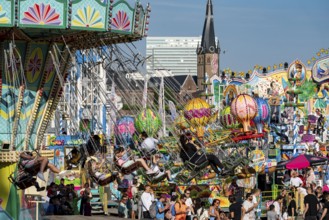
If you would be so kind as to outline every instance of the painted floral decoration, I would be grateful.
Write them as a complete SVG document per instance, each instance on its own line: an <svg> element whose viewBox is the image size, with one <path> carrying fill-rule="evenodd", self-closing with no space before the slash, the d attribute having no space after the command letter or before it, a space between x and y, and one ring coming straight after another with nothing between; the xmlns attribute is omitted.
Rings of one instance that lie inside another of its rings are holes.
<svg viewBox="0 0 329 220"><path fill-rule="evenodd" d="M9 23L9 19L10 18L6 17L6 11L4 11L2 5L0 5L0 24L4 24Z"/></svg>
<svg viewBox="0 0 329 220"><path fill-rule="evenodd" d="M98 28L104 28L104 23L102 22L102 18L100 14L100 12L89 6L86 7L81 9L78 9L77 11L77 15L76 13L75 18L72 22L73 26L85 27Z"/></svg>
<svg viewBox="0 0 329 220"><path fill-rule="evenodd" d="M50 6L50 4L46 5L43 3L40 4L42 5L36 4L35 3L33 7L29 7L28 11L24 12L24 18L22 19L22 23L26 24L45 25L59 25L61 24L61 20L59 19L60 15L58 13L57 14L55 9Z"/></svg>
<svg viewBox="0 0 329 220"><path fill-rule="evenodd" d="M124 31L130 31L130 20L126 12L121 10L116 13L115 17L112 18L112 22L111 24L113 29Z"/></svg>

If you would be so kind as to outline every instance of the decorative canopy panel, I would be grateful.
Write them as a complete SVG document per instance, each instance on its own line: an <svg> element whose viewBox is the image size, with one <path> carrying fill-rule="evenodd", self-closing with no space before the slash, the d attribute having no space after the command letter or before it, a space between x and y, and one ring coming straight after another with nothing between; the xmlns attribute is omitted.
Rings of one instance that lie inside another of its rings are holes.
<svg viewBox="0 0 329 220"><path fill-rule="evenodd" d="M60 0L2 0L0 3L0 41L13 39L13 33L16 40L37 41L63 42L63 38L72 47L79 49L94 47L104 44L130 42L138 40L145 36L148 30L150 6L144 9L138 1L133 8L124 0Z"/></svg>

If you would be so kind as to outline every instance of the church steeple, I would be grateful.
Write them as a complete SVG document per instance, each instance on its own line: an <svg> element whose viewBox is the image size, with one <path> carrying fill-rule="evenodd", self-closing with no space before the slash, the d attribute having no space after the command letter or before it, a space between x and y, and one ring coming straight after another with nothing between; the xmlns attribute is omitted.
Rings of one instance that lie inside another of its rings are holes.
<svg viewBox="0 0 329 220"><path fill-rule="evenodd" d="M219 45L216 45L215 33L214 26L213 13L213 9L212 0L208 0L206 12L206 16L203 29L202 39L200 47L198 51L198 54L203 53L218 53L218 49Z"/></svg>
<svg viewBox="0 0 329 220"><path fill-rule="evenodd" d="M205 91L207 97L209 96L209 92L207 95L207 91L212 91L211 89L212 79L214 75L219 76L219 55L220 53L219 42L216 42L215 32L214 28L213 9L212 0L208 0L207 5L206 12L206 16L203 31L201 43L197 48L197 57L198 61L197 66L197 78L198 90Z"/></svg>

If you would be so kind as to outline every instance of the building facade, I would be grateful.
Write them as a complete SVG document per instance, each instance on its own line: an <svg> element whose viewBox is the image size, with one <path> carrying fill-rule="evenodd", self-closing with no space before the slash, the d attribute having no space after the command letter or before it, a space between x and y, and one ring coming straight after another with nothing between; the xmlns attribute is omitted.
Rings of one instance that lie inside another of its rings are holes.
<svg viewBox="0 0 329 220"><path fill-rule="evenodd" d="M147 72L153 72L154 70L165 69L171 71L173 75L197 75L197 56L196 51L199 44L201 44L201 36L199 37L146 37L146 53L147 57L151 57L147 61Z"/></svg>

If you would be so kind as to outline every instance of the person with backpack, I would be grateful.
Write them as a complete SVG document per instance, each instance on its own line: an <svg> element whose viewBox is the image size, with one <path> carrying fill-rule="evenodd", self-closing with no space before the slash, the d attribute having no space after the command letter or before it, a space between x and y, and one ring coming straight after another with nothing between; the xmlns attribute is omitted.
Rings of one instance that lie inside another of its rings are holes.
<svg viewBox="0 0 329 220"><path fill-rule="evenodd" d="M172 195L170 199L168 197L168 202L170 206L169 210L166 212L165 216L165 220L175 220L176 213L175 210L175 206L174 208L176 201L177 197L176 195Z"/></svg>
<svg viewBox="0 0 329 220"><path fill-rule="evenodd" d="M155 206L153 206L153 202L150 208L150 214L151 218L156 218L156 220L163 220L165 219L165 215L166 211L170 209L170 204L167 203L166 205L163 204L167 201L168 195L166 194L162 194L159 199L155 204Z"/></svg>
<svg viewBox="0 0 329 220"><path fill-rule="evenodd" d="M152 201L154 201L154 197L153 192L151 186L147 185L145 187L145 191L142 193L141 198L142 207L143 213L143 218L146 219L151 219L151 217L149 211L152 204Z"/></svg>

